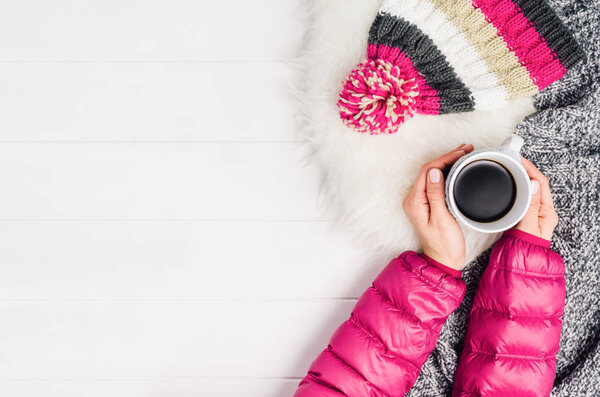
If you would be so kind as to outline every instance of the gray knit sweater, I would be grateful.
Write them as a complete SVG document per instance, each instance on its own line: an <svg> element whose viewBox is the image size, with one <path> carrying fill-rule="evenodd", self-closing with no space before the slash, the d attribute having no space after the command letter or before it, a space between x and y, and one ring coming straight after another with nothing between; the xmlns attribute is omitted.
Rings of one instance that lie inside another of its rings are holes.
<svg viewBox="0 0 600 397"><path fill-rule="evenodd" d="M552 241L552 249L560 253L566 264L567 295L560 349L557 360L557 372L552 396L600 396L600 155L600 0L549 0L550 4L574 34L586 53L586 60L578 65L563 78L538 94L535 101L538 112L529 117L518 126L516 132L527 141L522 155L531 160L548 177L555 204L560 220ZM451 394L455 370L462 347L470 309L479 279L488 261L490 250L487 250L464 270L463 276L468 288L466 297L462 305L448 320L440 335L439 343L424 366L415 385L408 395L412 397L447 396Z"/></svg>

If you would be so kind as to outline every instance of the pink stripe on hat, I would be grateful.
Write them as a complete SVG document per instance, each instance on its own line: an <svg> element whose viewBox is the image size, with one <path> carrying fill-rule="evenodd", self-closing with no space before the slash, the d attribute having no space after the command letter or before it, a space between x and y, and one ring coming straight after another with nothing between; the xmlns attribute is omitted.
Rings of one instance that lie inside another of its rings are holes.
<svg viewBox="0 0 600 397"><path fill-rule="evenodd" d="M474 7L479 8L485 15L487 20L494 26L505 41L510 49L515 53L519 60L529 72L533 81L541 90L553 82L565 75L566 71L554 52L548 45L544 39L516 5L510 0L473 0Z"/></svg>

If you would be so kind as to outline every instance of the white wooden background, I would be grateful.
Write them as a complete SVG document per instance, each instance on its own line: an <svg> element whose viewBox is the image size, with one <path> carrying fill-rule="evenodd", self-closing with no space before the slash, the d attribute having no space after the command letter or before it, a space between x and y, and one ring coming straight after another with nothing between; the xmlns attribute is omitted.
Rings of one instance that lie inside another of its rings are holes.
<svg viewBox="0 0 600 397"><path fill-rule="evenodd" d="M303 0L0 0L0 397L139 396L270 397L291 396L312 359L324 348L335 327L347 317L356 299L384 264L373 264L362 249L350 245L332 230L332 221L317 206L318 169L300 164L303 152L294 133L293 105L287 89L294 75L288 61L298 54L304 29L301 8Z"/></svg>

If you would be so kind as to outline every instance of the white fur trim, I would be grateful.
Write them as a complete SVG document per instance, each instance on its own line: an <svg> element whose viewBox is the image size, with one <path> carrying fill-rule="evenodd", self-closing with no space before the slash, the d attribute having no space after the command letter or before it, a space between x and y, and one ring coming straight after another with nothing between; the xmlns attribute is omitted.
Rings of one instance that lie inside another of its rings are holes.
<svg viewBox="0 0 600 397"><path fill-rule="evenodd" d="M418 250L420 246L416 235L402 208L402 202L412 185L421 165L464 142L474 144L476 149L498 146L522 118L534 111L531 98L523 98L513 101L494 111L481 111L439 116L417 115L403 124L395 134L375 136L356 133L342 123L336 103L343 81L351 70L366 57L368 31L383 0L307 0L301 4L310 23L302 56L290 64L296 68L297 78L293 91L298 107L299 136L307 153L307 160L318 164L323 172L320 196L324 218L336 217L347 236L373 255L373 266L380 268L385 266L387 260L407 249ZM467 261L472 260L499 236L465 230L467 249ZM366 277L376 271L365 269ZM356 281L368 285L370 279Z"/></svg>

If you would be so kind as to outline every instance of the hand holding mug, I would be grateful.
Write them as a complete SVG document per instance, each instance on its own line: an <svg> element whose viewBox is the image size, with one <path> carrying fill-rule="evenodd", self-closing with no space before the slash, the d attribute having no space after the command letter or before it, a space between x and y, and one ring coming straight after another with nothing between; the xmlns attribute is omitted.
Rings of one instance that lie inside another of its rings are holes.
<svg viewBox="0 0 600 397"><path fill-rule="evenodd" d="M510 134L498 148L487 148L474 151L456 161L447 175L446 188L446 202L449 210L461 224L478 231L486 233L496 233L512 228L522 219L528 209L531 198L531 185L530 177L522 164L520 151L525 142L523 138L515 134Z"/></svg>
<svg viewBox="0 0 600 397"><path fill-rule="evenodd" d="M445 184L442 170L451 165L460 158L474 149L473 145L463 144L452 151L430 162L424 164L421 168L415 184L403 203L403 208L415 229L423 248L424 253L433 259L449 267L459 270L465 265L465 243L461 228L446 206L445 195Z"/></svg>
<svg viewBox="0 0 600 397"><path fill-rule="evenodd" d="M461 228L454 217L448 209L445 198L445 184L442 170L452 165L463 156L473 151L473 145L463 144L452 151L422 166L414 186L403 202L403 208L414 227L423 248L423 252L434 260L454 269L461 270L465 263L465 243ZM545 239L550 240L558 221L558 216L554 207L547 177L540 172L530 161L521 156L521 162L530 179L531 193L531 198L525 214L514 228Z"/></svg>
<svg viewBox="0 0 600 397"><path fill-rule="evenodd" d="M516 229L529 233L547 240L551 240L553 232L558 223L558 216L555 210L549 186L548 178L537 169L529 160L522 158L522 163L526 170L531 180L531 184L532 192L530 205L525 215L515 227Z"/></svg>

